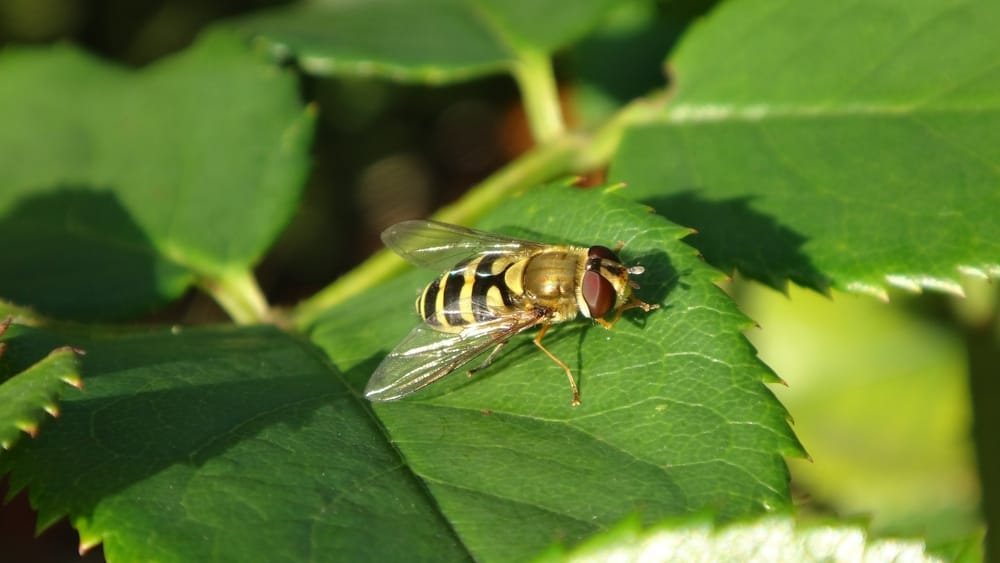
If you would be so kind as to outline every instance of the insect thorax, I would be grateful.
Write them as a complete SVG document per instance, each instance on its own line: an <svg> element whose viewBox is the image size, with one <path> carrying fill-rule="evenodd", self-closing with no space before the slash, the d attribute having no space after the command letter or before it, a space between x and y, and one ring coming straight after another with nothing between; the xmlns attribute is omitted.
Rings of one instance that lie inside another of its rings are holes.
<svg viewBox="0 0 1000 563"><path fill-rule="evenodd" d="M556 323L571 320L576 317L579 310L577 299L577 288L583 269L585 256L580 253L579 249L571 248L561 248L542 252L532 257L524 269L523 280L523 292L534 306L545 307L549 312L548 317L550 321Z"/></svg>

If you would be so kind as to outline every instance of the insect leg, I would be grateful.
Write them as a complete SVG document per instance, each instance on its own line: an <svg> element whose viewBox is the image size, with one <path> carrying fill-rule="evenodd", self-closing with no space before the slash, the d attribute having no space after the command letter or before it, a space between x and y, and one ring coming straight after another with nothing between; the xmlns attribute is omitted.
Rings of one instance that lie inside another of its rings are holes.
<svg viewBox="0 0 1000 563"><path fill-rule="evenodd" d="M646 303L638 299L633 295L628 302L618 309L614 317L610 322L603 319L595 319L603 328L610 330L620 319L624 311L634 308L640 308L646 312L659 308L659 304L652 304Z"/></svg>
<svg viewBox="0 0 1000 563"><path fill-rule="evenodd" d="M569 381L572 391L572 406L577 406L580 404L579 393L577 386L570 368L563 362L542 345L541 341L551 324L545 322L537 335L533 340L536 346L544 352L551 359L562 368L565 372Z"/></svg>
<svg viewBox="0 0 1000 563"><path fill-rule="evenodd" d="M499 352L510 340L504 340L497 345L480 365L467 371L467 376L470 377L475 373L489 366Z"/></svg>

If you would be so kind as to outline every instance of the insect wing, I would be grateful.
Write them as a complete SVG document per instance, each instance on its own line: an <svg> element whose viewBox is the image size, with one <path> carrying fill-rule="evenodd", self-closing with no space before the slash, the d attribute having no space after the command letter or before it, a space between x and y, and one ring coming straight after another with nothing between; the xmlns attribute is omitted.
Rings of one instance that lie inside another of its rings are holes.
<svg viewBox="0 0 1000 563"><path fill-rule="evenodd" d="M539 323L543 317L535 312L527 311L468 326L462 333L457 334L438 331L422 323L414 328L385 358L371 377L365 389L365 397L372 401L381 402L397 400L427 386L469 362L489 349L506 341L518 333Z"/></svg>
<svg viewBox="0 0 1000 563"><path fill-rule="evenodd" d="M539 250L547 246L541 243L518 239L434 221L424 220L415 220L398 223L386 229L382 234L382 241L396 253L418 266L436 269L446 269L473 255L484 253L509 253L530 250Z"/></svg>

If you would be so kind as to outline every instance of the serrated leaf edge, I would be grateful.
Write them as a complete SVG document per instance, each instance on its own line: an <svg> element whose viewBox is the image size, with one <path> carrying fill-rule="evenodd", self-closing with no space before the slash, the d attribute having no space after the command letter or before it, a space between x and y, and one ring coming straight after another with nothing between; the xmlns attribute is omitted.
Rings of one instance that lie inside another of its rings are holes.
<svg viewBox="0 0 1000 563"><path fill-rule="evenodd" d="M64 346L53 350L45 357L23 371L13 376L16 377L28 372L44 362L48 361L56 355L69 352L77 356L85 354L83 350L68 346ZM37 436L40 425L39 420L28 419L14 420L15 427L33 438ZM82 379L76 372L59 378L63 382L77 389L82 389L83 385ZM41 405L41 409L53 418L58 418L60 411L58 405L51 400ZM18 439L0 441L0 450L10 450L16 443ZM10 318L0 324L0 336L5 331L10 322ZM2 353L6 343L0 343L0 353Z"/></svg>
<svg viewBox="0 0 1000 563"><path fill-rule="evenodd" d="M787 514L768 515L754 520L740 521L718 526L709 515L699 513L690 516L666 520L643 530L639 517L633 515L605 532L599 533L567 552L557 545L546 550L536 561L599 561L622 560L663 561L705 561L707 554L722 551L732 555L733 560L761 562L779 560L812 561L938 561L942 560L927 553L926 542L894 538L874 539L863 526L847 522L802 522Z"/></svg>

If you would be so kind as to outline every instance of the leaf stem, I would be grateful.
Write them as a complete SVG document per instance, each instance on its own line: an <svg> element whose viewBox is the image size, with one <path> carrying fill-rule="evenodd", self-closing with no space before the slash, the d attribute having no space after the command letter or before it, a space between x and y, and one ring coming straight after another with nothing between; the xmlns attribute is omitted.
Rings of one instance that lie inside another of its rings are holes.
<svg viewBox="0 0 1000 563"><path fill-rule="evenodd" d="M214 299L226 312L236 324L242 325L265 322L270 318L269 306L264 295L251 271L242 269L233 271L219 277L200 280L197 285Z"/></svg>
<svg viewBox="0 0 1000 563"><path fill-rule="evenodd" d="M440 221L456 223L470 223L476 221L490 209L495 206L502 197L549 180L557 176L569 173L584 145L584 139L574 136L563 135L553 141L533 148L513 162L502 168L468 191L462 198L451 204L443 207L433 214L432 218Z"/></svg>
<svg viewBox="0 0 1000 563"><path fill-rule="evenodd" d="M521 92L527 120L536 143L543 144L553 141L565 133L565 128L556 81L549 56L530 49L520 49L513 70L513 75Z"/></svg>

